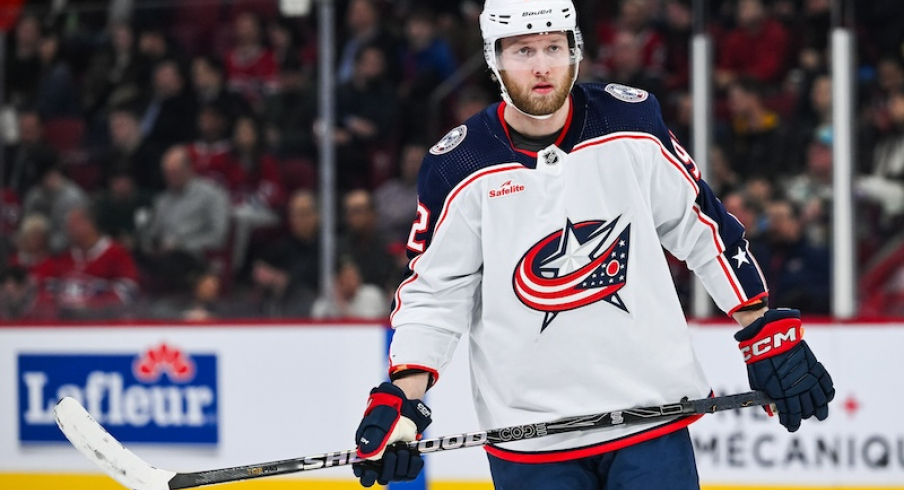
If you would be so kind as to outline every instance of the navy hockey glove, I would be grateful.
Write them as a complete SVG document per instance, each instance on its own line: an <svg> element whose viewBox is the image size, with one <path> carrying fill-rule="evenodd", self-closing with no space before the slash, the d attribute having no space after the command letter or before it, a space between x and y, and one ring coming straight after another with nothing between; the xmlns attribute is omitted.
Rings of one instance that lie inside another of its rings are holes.
<svg viewBox="0 0 904 490"><path fill-rule="evenodd" d="M385 485L392 481L407 481L415 479L425 464L419 452L408 448L406 443L420 438L431 421L431 410L421 400L409 400L400 388L388 382L385 382L371 391L366 411L356 433L357 456L365 461L353 464L354 473L364 487L371 487L375 482Z"/></svg>
<svg viewBox="0 0 904 490"><path fill-rule="evenodd" d="M755 390L763 390L775 403L781 424L790 432L796 431L800 426L802 420L815 416L819 420L824 420L828 414L828 403L834 398L835 392L831 377L802 338L803 334L799 310L780 309L767 311L764 316L756 320L735 334L746 363L750 387Z"/></svg>

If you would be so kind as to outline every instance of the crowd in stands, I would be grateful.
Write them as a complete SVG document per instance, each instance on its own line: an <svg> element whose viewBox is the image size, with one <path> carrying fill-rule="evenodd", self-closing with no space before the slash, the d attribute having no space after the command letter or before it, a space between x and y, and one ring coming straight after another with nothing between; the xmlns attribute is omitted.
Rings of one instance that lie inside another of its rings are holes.
<svg viewBox="0 0 904 490"><path fill-rule="evenodd" d="M0 179L0 320L146 318L178 319L247 318L384 318L407 265L406 243L417 202L416 178L423 155L445 132L498 99L498 91L482 63L478 0L433 1L337 0L336 121L333 133L336 152L339 219L333 292L320 295L320 230L317 165L324 125L318 115L317 16L282 17L277 0L112 1L106 3L29 1L7 36L0 127L3 153ZM707 2L707 31L715 41L716 130L708 181L727 208L747 227L747 237L771 288L771 306L798 307L808 314L830 314L833 138L830 64L831 0L727 0ZM861 274L859 311L865 315L904 315L904 11L896 0L858 2L853 28L857 49L857 153L855 174L857 269ZM586 45L578 83L620 83L645 89L657 96L672 132L687 145L691 139L690 52L693 18L690 0L577 0ZM690 273L672 260L676 288L687 302Z"/></svg>

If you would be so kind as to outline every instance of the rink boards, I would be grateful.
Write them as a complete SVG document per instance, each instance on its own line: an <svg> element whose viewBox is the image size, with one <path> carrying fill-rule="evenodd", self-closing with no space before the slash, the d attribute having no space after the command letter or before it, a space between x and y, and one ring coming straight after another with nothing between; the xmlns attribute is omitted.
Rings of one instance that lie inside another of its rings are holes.
<svg viewBox="0 0 904 490"><path fill-rule="evenodd" d="M381 381L385 373L387 335L383 326L371 324L286 324L233 323L204 325L140 324L109 326L0 326L0 490L121 489L114 481L102 476L58 434L49 409L59 395L76 395L125 446L153 465L176 471L194 471L290 458L350 448L369 388ZM834 377L838 392L828 421L806 424L792 435L758 409L712 415L691 426L703 488L710 490L734 488L805 489L904 489L904 426L896 408L904 405L900 376L904 371L904 323L847 323L817 324L808 321L806 337ZM460 348L456 360L426 400L434 411L433 436L478 429L471 402L466 349ZM732 335L733 325L692 326L697 353L717 394L746 391L746 375ZM427 489L491 489L485 457L481 449L465 449L427 457ZM295 489L360 489L346 467L234 484L226 488Z"/></svg>

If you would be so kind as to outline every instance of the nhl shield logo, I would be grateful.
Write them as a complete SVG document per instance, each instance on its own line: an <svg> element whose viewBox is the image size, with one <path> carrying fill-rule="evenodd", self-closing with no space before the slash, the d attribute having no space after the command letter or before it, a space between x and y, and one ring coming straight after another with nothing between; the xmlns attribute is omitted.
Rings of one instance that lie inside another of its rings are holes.
<svg viewBox="0 0 904 490"><path fill-rule="evenodd" d="M605 91L614 97L620 100L631 103L638 103L647 99L649 95L646 91L641 89L619 84L611 83L605 87Z"/></svg>
<svg viewBox="0 0 904 490"><path fill-rule="evenodd" d="M430 153L436 155L440 155L450 151L456 147L465 139L467 132L467 126L461 125L450 131L437 143L429 150Z"/></svg>

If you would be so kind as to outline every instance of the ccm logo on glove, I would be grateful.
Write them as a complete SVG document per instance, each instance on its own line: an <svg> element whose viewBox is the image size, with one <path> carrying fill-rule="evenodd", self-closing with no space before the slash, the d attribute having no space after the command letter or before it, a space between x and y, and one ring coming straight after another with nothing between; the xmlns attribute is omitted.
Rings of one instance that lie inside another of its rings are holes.
<svg viewBox="0 0 904 490"><path fill-rule="evenodd" d="M833 381L823 365L816 358L803 336L799 310L781 309L767 311L764 315L736 333L735 338L738 342L746 363L749 383L752 389L764 391L775 403L781 424L791 432L798 430L802 420L813 417L823 421L828 415L828 405L835 396Z"/></svg>
<svg viewBox="0 0 904 490"><path fill-rule="evenodd" d="M749 364L758 360L780 354L788 351L800 342L803 336L803 330L800 319L789 318L767 323L755 338L742 342L739 345L744 361Z"/></svg>

